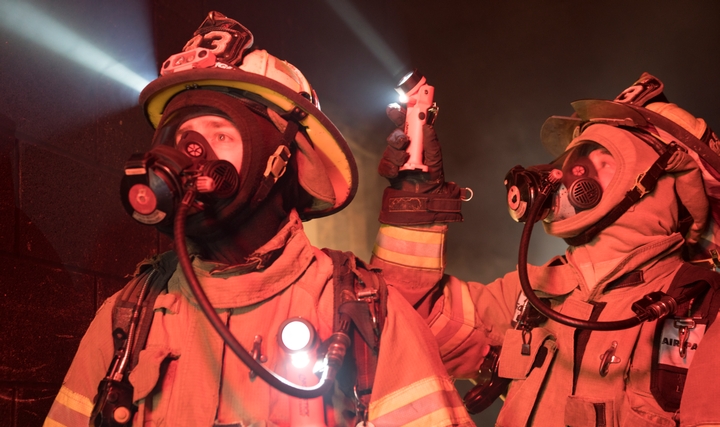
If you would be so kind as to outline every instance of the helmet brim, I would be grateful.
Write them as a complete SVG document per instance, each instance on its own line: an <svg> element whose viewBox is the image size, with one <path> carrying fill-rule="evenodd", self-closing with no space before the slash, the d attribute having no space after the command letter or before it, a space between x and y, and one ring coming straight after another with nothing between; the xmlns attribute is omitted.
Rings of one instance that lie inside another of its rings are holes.
<svg viewBox="0 0 720 427"><path fill-rule="evenodd" d="M323 208L311 207L300 213L303 219L319 218L340 211L350 203L356 194L358 178L357 166L351 151L345 139L329 118L307 99L283 85L267 77L237 69L209 68L211 69L195 69L162 76L148 84L140 95L140 103L149 121L155 129L160 122L165 107L174 96L183 91L206 87L224 87L248 92L260 97L265 102L285 112L298 108L308 115L299 121L317 153L323 162L334 188L335 202L332 206Z"/></svg>
<svg viewBox="0 0 720 427"><path fill-rule="evenodd" d="M631 106L612 101L596 99L585 99L572 102L571 104L575 112L572 117L552 116L546 120L541 129L541 140L545 149L555 156L561 155L570 142L578 135L578 127L592 120L599 119L622 121L626 121L625 125L645 126L647 122L645 118Z"/></svg>

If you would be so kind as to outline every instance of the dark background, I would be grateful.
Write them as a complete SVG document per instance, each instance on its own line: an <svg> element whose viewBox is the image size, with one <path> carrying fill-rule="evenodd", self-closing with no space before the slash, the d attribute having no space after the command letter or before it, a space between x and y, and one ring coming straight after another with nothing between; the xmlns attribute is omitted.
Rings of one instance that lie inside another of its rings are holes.
<svg viewBox="0 0 720 427"><path fill-rule="evenodd" d="M507 216L502 178L512 166L537 164L550 160L538 141L540 125L550 114L570 115L570 101L582 98L612 98L647 70L664 81L668 98L719 128L720 3L713 1L550 1L540 2L343 0L266 1L132 0L42 0L22 1L0 0L0 426L40 426L82 336L100 302L120 287L139 260L164 249L169 243L152 229L135 224L123 211L117 194L122 167L129 154L147 148L152 133L135 101L139 93L66 57L80 52L80 38L147 79L155 78L158 63L180 50L210 9L239 20L255 34L256 45L300 68L319 94L323 109L349 140L360 165L361 182L356 202L338 216L307 223L308 233L317 245L354 251L368 259L376 229L380 194L384 185L374 168L392 126L383 114L386 104L395 100L393 88L402 72L417 66L428 78L441 108L437 127L444 149L447 178L474 189L476 198L464 205L465 223L453 225L449 234L448 273L485 283L515 267L521 227ZM536 233L530 258L538 263L563 250L563 244ZM478 418L478 425L489 425L497 408ZM48 33L57 44L51 48L39 43ZM362 29L367 44L352 30L354 26ZM56 33L61 26L75 35Z"/></svg>

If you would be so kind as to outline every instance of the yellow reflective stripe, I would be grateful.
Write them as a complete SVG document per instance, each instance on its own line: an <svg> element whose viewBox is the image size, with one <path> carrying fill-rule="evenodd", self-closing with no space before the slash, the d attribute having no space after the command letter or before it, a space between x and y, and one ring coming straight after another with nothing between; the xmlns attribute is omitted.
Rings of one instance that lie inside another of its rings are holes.
<svg viewBox="0 0 720 427"><path fill-rule="evenodd" d="M429 269L442 269L442 258L434 257L424 257L404 254L388 250L377 245L373 249L374 256L388 262L409 267Z"/></svg>
<svg viewBox="0 0 720 427"><path fill-rule="evenodd" d="M88 417L89 418L93 409L93 404L90 399L80 394L75 392L64 386L62 386L55 400L58 403Z"/></svg>
<svg viewBox="0 0 720 427"><path fill-rule="evenodd" d="M443 245L445 238L445 232L448 226L443 226L439 227L435 226L431 226L423 227L419 226L411 228L405 227L400 227L384 224L380 226L379 233L383 234L396 239L401 240L420 243Z"/></svg>
<svg viewBox="0 0 720 427"><path fill-rule="evenodd" d="M432 269L441 270L445 264L445 234L448 226L434 224L409 227L400 227L383 224L379 230L373 251L374 256L390 263L412 268Z"/></svg>
<svg viewBox="0 0 720 427"><path fill-rule="evenodd" d="M442 311L429 325L432 333L436 338L440 349L441 355L445 356L463 342L475 330L475 308L469 290L467 283L459 281L453 281L444 290L444 299Z"/></svg>
<svg viewBox="0 0 720 427"><path fill-rule="evenodd" d="M49 418L46 418L44 422L43 427L70 427Z"/></svg>
<svg viewBox="0 0 720 427"><path fill-rule="evenodd" d="M461 293L462 323L451 339L440 345L440 350L441 354L446 354L457 347L461 343L473 332L475 324L475 311L467 283L462 282L460 286ZM452 304L456 307L458 305Z"/></svg>
<svg viewBox="0 0 720 427"><path fill-rule="evenodd" d="M460 406L458 407L448 407L439 409L419 419L403 424L404 427L422 427L439 425L444 421L453 420L453 426L460 425L466 425L464 424L472 425L464 406Z"/></svg>
<svg viewBox="0 0 720 427"><path fill-rule="evenodd" d="M446 391L450 388L455 388L449 381L436 376L425 378L411 384L370 403L369 407L371 418L378 418L389 413L412 403L426 396L439 391Z"/></svg>

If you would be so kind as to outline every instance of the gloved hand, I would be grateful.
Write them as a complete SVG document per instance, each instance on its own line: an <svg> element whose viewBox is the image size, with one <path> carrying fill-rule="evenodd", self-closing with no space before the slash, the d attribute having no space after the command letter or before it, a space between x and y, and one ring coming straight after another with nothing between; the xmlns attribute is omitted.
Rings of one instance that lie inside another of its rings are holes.
<svg viewBox="0 0 720 427"><path fill-rule="evenodd" d="M401 166L406 163L409 157L405 150L410 141L404 132L405 114L397 104L392 104L385 109L388 117L398 126L387 139L388 144L378 167L379 174L389 180L391 185L384 192L379 221L384 224L404 226L411 225L441 223L462 221L461 202L465 197L465 191L452 182L445 182L440 145L433 126L427 124L423 126L424 145L423 150L424 157L423 161L428 167L428 172L405 170L400 170Z"/></svg>
<svg viewBox="0 0 720 427"><path fill-rule="evenodd" d="M409 138L403 131L405 120L405 114L398 104L390 104L386 110L386 114L397 127L387 138L387 146L384 152L378 168L379 174L389 180L393 189L425 194L442 192L444 182L444 177L441 148L433 126L427 124L423 126L424 152L423 163L428 166L428 172L416 171L401 171L400 167L408 161L409 155L405 150L409 144Z"/></svg>

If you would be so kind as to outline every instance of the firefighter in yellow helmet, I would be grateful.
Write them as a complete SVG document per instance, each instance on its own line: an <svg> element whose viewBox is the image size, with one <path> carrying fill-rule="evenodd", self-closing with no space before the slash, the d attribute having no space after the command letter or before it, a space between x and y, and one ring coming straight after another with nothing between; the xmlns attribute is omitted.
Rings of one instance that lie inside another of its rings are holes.
<svg viewBox="0 0 720 427"><path fill-rule="evenodd" d="M125 165L121 191L124 205L130 216L175 237L176 252L166 253L141 263L131 283L104 303L87 331L46 421L45 426L321 426L472 425L437 353L435 341L423 321L400 295L388 288L380 275L349 253L316 249L304 234L301 221L333 214L348 205L356 192L357 174L354 158L341 134L320 110L317 96L299 70L262 50L252 50L253 36L243 25L217 12L211 12L185 47L162 64L161 76L146 87L139 98L149 121L156 129L150 151L133 155Z"/></svg>
<svg viewBox="0 0 720 427"><path fill-rule="evenodd" d="M424 138L432 145L426 153L435 169L424 175L398 172L406 141L400 132L394 133L379 170L391 179L392 186L385 192L380 230L372 260L420 311L436 335L444 361L452 376L475 379L478 384L465 398L465 405L473 412L481 411L500 395L506 396L496 426L676 426L720 425L720 411L707 400L717 386L717 371L712 361L720 344L714 322L720 308L720 276L713 270L719 266L714 218L717 212L720 161L717 138L705 123L665 99L662 82L647 73L613 101L585 100L573 103L575 113L570 117L550 117L541 132L544 145L558 158L548 165L512 168L505 180L511 217L526 223L517 270L486 285L442 275L443 250L429 251L431 246L443 247L447 223L459 219L432 212L430 200L458 198L452 184L444 183L439 146L430 126ZM546 233L564 239L569 246L566 252L541 266L527 265L527 251L533 222L542 220ZM394 210L412 192L429 202L413 209ZM422 267L423 255L437 258L433 268ZM700 366L696 372L693 359L697 356ZM402 117L391 109L390 118Z"/></svg>

